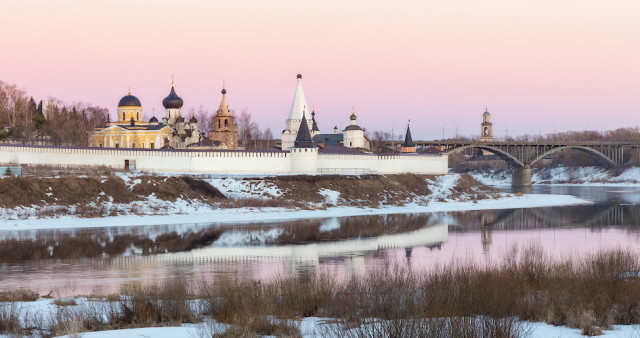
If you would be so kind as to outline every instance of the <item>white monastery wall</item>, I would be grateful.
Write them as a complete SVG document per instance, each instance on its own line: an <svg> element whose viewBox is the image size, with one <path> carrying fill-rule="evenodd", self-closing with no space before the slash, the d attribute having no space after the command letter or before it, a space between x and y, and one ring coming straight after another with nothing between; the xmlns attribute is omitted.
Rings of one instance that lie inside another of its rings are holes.
<svg viewBox="0 0 640 338"><path fill-rule="evenodd" d="M135 165L135 169L140 170L172 172L217 173L288 173L290 169L290 160L289 153L281 152L182 151L89 148L18 147L17 146L0 146L0 163L7 163L37 165L84 166L103 166L121 169L125 167L125 160L128 160L131 166Z"/></svg>
<svg viewBox="0 0 640 338"><path fill-rule="evenodd" d="M448 155L424 155L415 154L411 155L378 155L378 174L403 173L430 174L446 174L448 171Z"/></svg>
<svg viewBox="0 0 640 338"><path fill-rule="evenodd" d="M0 145L0 164L52 165L67 166L102 166L123 169L127 160L131 166L138 170L169 172L216 173L255 173L278 174L294 173L319 174L383 174L406 173L429 174L446 174L448 169L448 155L383 155L319 154L315 148L304 153L305 148L295 149L292 153L284 152L216 151L200 151L124 149L94 148L72 148Z"/></svg>

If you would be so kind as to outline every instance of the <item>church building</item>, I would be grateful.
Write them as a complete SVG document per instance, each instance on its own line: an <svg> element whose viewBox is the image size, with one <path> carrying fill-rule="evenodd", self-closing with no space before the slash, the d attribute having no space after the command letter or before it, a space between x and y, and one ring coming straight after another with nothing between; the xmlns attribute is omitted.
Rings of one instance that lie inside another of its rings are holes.
<svg viewBox="0 0 640 338"><path fill-rule="evenodd" d="M322 148L327 147L340 146L357 149L365 151L370 149L370 144L364 135L364 131L361 127L357 125L355 111L352 111L350 118L350 124L340 134L337 125L334 129L332 134L321 134L317 124L315 111L311 112L311 120L306 119L308 112L307 104L302 87L302 74L297 74L297 84L293 100L287 120L285 122L285 128L282 133L281 150L288 150L294 147L297 136L303 125L308 127L309 134L315 146ZM304 117L305 124L302 123Z"/></svg>
<svg viewBox="0 0 640 338"><path fill-rule="evenodd" d="M142 121L142 108L140 100L129 92L128 94L120 99L117 109L117 118L115 122L110 122L109 118L105 127L98 127L93 131L89 133L89 147L120 148L135 148L158 149L164 146L166 140L170 139L172 131L167 125L159 123L157 118L154 116L147 122Z"/></svg>
<svg viewBox="0 0 640 338"><path fill-rule="evenodd" d="M213 118L212 131L209 132L209 137L214 148L217 149L238 150L238 128L234 117L231 113L226 101L226 94L227 92L223 85L221 102L215 116Z"/></svg>
<svg viewBox="0 0 640 338"><path fill-rule="evenodd" d="M202 137L199 130L197 119L193 115L188 122L181 115L183 101L176 93L172 79L172 86L169 94L162 102L165 109L165 115L160 123L155 114L146 122L142 120L142 106L140 100L134 96L130 92L119 101L117 109L117 122L111 122L109 118L106 126L98 127L93 131L88 133L88 141L89 147L159 149L185 149L200 142Z"/></svg>

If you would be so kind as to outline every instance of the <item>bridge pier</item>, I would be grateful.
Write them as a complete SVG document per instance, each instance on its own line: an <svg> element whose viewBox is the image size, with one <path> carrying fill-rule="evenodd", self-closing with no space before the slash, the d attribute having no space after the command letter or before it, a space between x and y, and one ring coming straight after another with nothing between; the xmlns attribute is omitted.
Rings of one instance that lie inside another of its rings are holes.
<svg viewBox="0 0 640 338"><path fill-rule="evenodd" d="M531 180L531 167L528 165L524 165L526 166L514 168L512 171L512 187L528 187L532 185Z"/></svg>

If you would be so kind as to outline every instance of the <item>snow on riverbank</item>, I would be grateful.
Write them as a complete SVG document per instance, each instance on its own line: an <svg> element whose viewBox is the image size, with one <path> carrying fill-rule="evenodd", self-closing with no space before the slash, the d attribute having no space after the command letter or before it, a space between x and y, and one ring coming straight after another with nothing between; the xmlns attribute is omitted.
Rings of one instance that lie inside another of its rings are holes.
<svg viewBox="0 0 640 338"><path fill-rule="evenodd" d="M600 167L577 167L573 168L563 167L557 168L532 168L532 184L564 184L594 186L640 186L640 167L630 167L620 173ZM496 186L505 185L511 185L511 169L498 170L489 169L487 170L476 170L467 173L475 179L486 185L492 185Z"/></svg>
<svg viewBox="0 0 640 338"><path fill-rule="evenodd" d="M205 322L193 324L184 324L180 326L158 327L150 327L92 332L85 332L61 337L69 338L73 337L92 338L115 337L139 338L148 337L166 337L170 338L179 337L211 337L214 333L221 334L231 326L226 324L218 323L210 318L205 318ZM47 318L54 316L60 310L60 306L55 305L55 299L41 298L32 302L18 302L12 303L22 316L21 320L23 325L31 326L36 324L26 322L40 317ZM543 338L552 337L573 338L584 337L579 329L570 328L566 326L555 326L541 322L533 322L523 321L521 323L531 338ZM328 333L340 331L338 330L327 330L326 325L333 325L331 318L305 317L298 320L291 320L290 324L295 326L303 337L311 337L324 336ZM613 325L612 330L602 330L603 335L598 337L637 337L640 333L640 327L636 325ZM78 304L67 306L67 308L77 308L81 310L89 304L94 304L99 307L108 305L110 303L99 300L89 300L83 297L65 298L63 300L73 300ZM0 334L0 338L9 337L9 335Z"/></svg>
<svg viewBox="0 0 640 338"><path fill-rule="evenodd" d="M86 338L105 338L109 337L136 338L159 337L157 338L193 337L204 336L204 334L214 332L220 334L223 329L216 330L205 324L183 324L183 326L173 327L154 327L118 330L80 333L79 337ZM574 329L564 326L555 326L544 323L534 323L524 322L530 329L528 337L535 338L546 338L550 337L567 338L573 338L584 337L579 329ZM328 325L323 319L314 317L307 317L299 321L299 329L302 337L316 337L326 334L322 327ZM598 337L637 337L640 333L640 329L635 325L614 325L612 330L602 330L603 334ZM71 338L79 335L61 336L61 338Z"/></svg>
<svg viewBox="0 0 640 338"><path fill-rule="evenodd" d="M181 214L157 215L129 215L111 216L99 218L85 218L67 217L35 219L31 218L22 220L6 219L0 220L0 230L22 230L64 228L80 228L153 225L193 223L233 223L255 221L270 221L300 219L389 214L476 210L523 208L586 204L592 203L574 196L564 195L529 194L518 196L510 196L475 201L432 201L425 205L421 204L410 203L403 206L382 206L377 208L361 207L334 207L318 210L294 210L282 208L254 208L214 209L204 204L197 208L190 206L189 212Z"/></svg>

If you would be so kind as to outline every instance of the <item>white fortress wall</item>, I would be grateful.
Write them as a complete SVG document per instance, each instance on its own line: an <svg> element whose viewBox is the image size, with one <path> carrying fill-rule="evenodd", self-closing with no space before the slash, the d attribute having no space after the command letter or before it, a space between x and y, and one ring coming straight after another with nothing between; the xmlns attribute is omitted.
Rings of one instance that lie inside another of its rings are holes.
<svg viewBox="0 0 640 338"><path fill-rule="evenodd" d="M103 166L121 169L125 167L125 160L129 160L130 165L134 165L137 170L161 171L166 172L223 173L288 173L290 169L290 157L288 152L249 152L217 151L197 151L114 149L100 148L65 148L43 147L25 147L0 145L0 163L37 165L84 166Z"/></svg>
<svg viewBox="0 0 640 338"><path fill-rule="evenodd" d="M124 168L126 160L138 170L170 172L215 173L263 173L284 174L288 173L327 174L382 174L405 173L430 174L446 174L448 167L448 157L444 155L418 155L318 154L316 149L311 149L307 152L303 149L294 149L300 153L278 152L216 151L147 150L102 148L70 148L31 146L0 145L0 164L52 165L57 166L104 166L120 169Z"/></svg>
<svg viewBox="0 0 640 338"><path fill-rule="evenodd" d="M378 166L377 162L378 156L365 154L360 155L350 154L319 154L318 157L317 166L319 174L366 174L370 173L375 174L378 170Z"/></svg>
<svg viewBox="0 0 640 338"><path fill-rule="evenodd" d="M428 174L446 174L448 171L448 155L419 155L378 155L378 171L377 169L378 174L405 173Z"/></svg>

